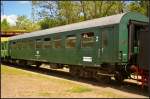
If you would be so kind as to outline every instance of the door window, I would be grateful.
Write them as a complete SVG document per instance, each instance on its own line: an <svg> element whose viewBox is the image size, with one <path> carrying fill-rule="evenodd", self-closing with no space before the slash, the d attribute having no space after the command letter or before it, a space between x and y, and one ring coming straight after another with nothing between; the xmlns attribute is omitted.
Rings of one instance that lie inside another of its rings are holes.
<svg viewBox="0 0 150 99"><path fill-rule="evenodd" d="M51 48L52 47L51 42L51 38L44 38L44 48Z"/></svg>
<svg viewBox="0 0 150 99"><path fill-rule="evenodd" d="M36 48L42 48L42 43L41 39L36 39Z"/></svg>
<svg viewBox="0 0 150 99"><path fill-rule="evenodd" d="M92 32L88 32L90 33L82 33L81 36L81 48L89 48L93 47L94 43L94 33Z"/></svg>
<svg viewBox="0 0 150 99"><path fill-rule="evenodd" d="M103 31L101 35L102 35L102 39L101 37L102 41L102 48L106 48L108 45L108 39L107 32L105 31Z"/></svg>

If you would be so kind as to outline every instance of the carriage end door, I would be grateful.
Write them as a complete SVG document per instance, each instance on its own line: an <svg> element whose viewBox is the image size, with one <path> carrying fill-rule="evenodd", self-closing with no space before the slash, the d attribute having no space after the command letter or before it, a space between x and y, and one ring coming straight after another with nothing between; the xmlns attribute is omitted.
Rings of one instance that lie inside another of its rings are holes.
<svg viewBox="0 0 150 99"><path fill-rule="evenodd" d="M107 62L105 63L112 62L113 58L113 51L114 47L113 49L114 45L114 38L113 31L113 27L106 27L108 28L103 28L102 27L100 36L101 40L101 44L100 42L101 46L100 45L101 49L100 47L101 51L101 59L100 59L102 63L103 63Z"/></svg>

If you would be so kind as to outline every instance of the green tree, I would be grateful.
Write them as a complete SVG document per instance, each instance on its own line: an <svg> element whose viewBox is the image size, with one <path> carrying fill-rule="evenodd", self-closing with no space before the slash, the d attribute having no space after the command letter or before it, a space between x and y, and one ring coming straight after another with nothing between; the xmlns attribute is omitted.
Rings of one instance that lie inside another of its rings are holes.
<svg viewBox="0 0 150 99"><path fill-rule="evenodd" d="M49 18L45 18L37 23L40 25L41 29L46 29L50 27L49 23L50 21L50 19Z"/></svg>
<svg viewBox="0 0 150 99"><path fill-rule="evenodd" d="M3 19L1 23L1 30L3 30L4 31L9 29L10 27L10 25L7 21L7 19Z"/></svg>
<svg viewBox="0 0 150 99"><path fill-rule="evenodd" d="M32 15L31 13L32 17L32 21L34 24L35 18L35 9L36 1L31 0L33 1L31 2L32 8Z"/></svg>
<svg viewBox="0 0 150 99"><path fill-rule="evenodd" d="M51 18L45 17L45 18L39 21L38 24L40 25L41 29L46 29L50 27L54 27L57 26L58 22L59 21L53 18Z"/></svg>
<svg viewBox="0 0 150 99"><path fill-rule="evenodd" d="M79 18L78 18L80 13L79 11L78 2L68 1L60 1L59 4L60 7L59 12L60 17L64 18L62 19L65 20L66 24L77 22L77 20L79 20Z"/></svg>
<svg viewBox="0 0 150 99"><path fill-rule="evenodd" d="M127 5L127 9L130 11L139 12L147 16L149 16L149 3L150 1L140 0L142 1L134 1Z"/></svg>
<svg viewBox="0 0 150 99"><path fill-rule="evenodd" d="M31 20L30 20L25 16L18 16L16 23L17 30L18 29L26 30L29 31L33 31L41 29L40 28L40 26L36 23L32 23Z"/></svg>
<svg viewBox="0 0 150 99"><path fill-rule="evenodd" d="M106 16L120 13L124 12L124 9L126 5L124 1L44 1L40 1L36 4L39 10L38 9L38 14L42 20L43 21L39 22L42 28L42 29L67 24L78 22L95 18L98 18ZM48 21L49 20L51 21Z"/></svg>

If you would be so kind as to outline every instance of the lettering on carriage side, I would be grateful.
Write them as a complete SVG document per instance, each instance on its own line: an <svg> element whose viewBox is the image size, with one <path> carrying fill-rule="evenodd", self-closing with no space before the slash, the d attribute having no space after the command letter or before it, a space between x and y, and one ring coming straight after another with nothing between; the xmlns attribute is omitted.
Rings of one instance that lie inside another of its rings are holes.
<svg viewBox="0 0 150 99"><path fill-rule="evenodd" d="M39 51L36 51L36 55L35 53L36 58L39 58L40 54L39 56Z"/></svg>
<svg viewBox="0 0 150 99"><path fill-rule="evenodd" d="M90 62L92 62L92 57L83 57L83 61Z"/></svg>
<svg viewBox="0 0 150 99"><path fill-rule="evenodd" d="M98 57L100 57L100 53L101 49L99 47L98 52Z"/></svg>
<svg viewBox="0 0 150 99"><path fill-rule="evenodd" d="M36 54L39 54L39 51L36 51Z"/></svg>

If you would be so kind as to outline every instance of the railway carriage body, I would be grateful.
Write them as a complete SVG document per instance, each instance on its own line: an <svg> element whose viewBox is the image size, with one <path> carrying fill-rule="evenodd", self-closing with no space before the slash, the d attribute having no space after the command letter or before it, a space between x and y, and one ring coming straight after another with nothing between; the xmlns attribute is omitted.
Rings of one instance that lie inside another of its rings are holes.
<svg viewBox="0 0 150 99"><path fill-rule="evenodd" d="M102 68L106 69L107 73L114 73L116 70L116 68L120 68L117 70L120 70L129 64L131 65L135 65L139 64L137 56L136 58L133 56L139 55L140 51L139 38L139 32L143 29L148 26L148 18L145 16L138 13L132 12L125 13L106 17L105 17L81 22L62 26L55 27L50 29L43 30L16 36L10 38L10 54L11 58L15 60L19 59L31 61L35 61L39 63L41 62L52 63L59 65L60 64L69 65L74 68L79 67L95 68L97 69ZM148 70L148 65L139 65L144 69Z"/></svg>
<svg viewBox="0 0 150 99"><path fill-rule="evenodd" d="M5 60L6 59L9 57L9 38L5 37L1 38L1 58Z"/></svg>

